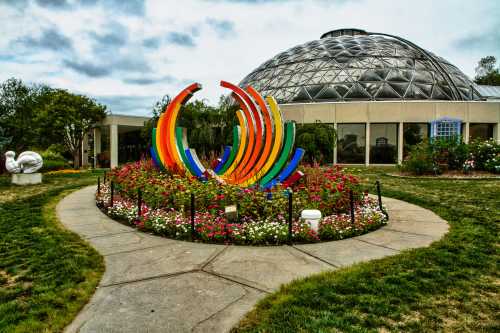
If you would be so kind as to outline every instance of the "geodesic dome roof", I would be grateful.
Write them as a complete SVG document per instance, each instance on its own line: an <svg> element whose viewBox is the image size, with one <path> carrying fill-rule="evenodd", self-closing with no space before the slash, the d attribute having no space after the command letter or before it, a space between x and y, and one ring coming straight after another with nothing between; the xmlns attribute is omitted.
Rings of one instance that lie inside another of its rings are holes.
<svg viewBox="0 0 500 333"><path fill-rule="evenodd" d="M242 80L240 86L244 87L250 85L262 94L274 96L279 103L366 100L468 100L481 98L470 79L455 66L444 59L435 55L400 37L384 34L367 32L357 29L341 29L327 32L319 39L293 47L275 56L261 65Z"/></svg>

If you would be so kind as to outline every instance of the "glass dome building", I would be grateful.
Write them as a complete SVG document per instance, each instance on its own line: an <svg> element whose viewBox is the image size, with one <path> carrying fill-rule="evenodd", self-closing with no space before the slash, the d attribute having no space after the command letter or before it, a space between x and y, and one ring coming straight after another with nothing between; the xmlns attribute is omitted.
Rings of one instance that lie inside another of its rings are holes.
<svg viewBox="0 0 500 333"><path fill-rule="evenodd" d="M339 29L323 34L320 39L298 45L278 54L260 66L243 79L241 86L251 85L262 93L274 96L280 103L366 100L470 100L480 97L473 87L473 83L456 67L444 59L435 55L400 37L377 33L372 33L357 29Z"/></svg>
<svg viewBox="0 0 500 333"><path fill-rule="evenodd" d="M319 123L332 124L336 130L338 140L333 149L333 156L321 161L343 164L395 164L402 161L409 147L427 137L462 136L465 142L476 137L486 138L493 137L500 142L500 101L483 98L474 84L462 71L448 61L403 38L391 34L368 32L358 29L340 29L327 32L318 39L298 45L278 54L255 69L240 82L241 88L250 85L263 95L272 96L277 100L286 119L300 124Z"/></svg>

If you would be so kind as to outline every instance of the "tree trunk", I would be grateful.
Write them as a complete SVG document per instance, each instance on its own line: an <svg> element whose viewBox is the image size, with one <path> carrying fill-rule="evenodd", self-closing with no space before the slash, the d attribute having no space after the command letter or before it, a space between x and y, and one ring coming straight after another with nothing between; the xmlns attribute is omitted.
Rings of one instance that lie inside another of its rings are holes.
<svg viewBox="0 0 500 333"><path fill-rule="evenodd" d="M80 165L80 149L75 149L77 150L73 152L73 165L74 169L79 169Z"/></svg>

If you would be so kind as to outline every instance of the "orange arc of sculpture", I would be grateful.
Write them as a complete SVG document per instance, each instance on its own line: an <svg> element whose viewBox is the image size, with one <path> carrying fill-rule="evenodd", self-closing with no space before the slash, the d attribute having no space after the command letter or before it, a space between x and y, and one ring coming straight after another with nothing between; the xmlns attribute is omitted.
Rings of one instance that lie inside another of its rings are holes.
<svg viewBox="0 0 500 333"><path fill-rule="evenodd" d="M165 168L177 170L185 170L175 143L175 127L181 105L185 104L191 97L194 93L202 88L201 84L197 83L193 83L176 96L168 105L165 112L161 115L157 125L156 138L161 162Z"/></svg>
<svg viewBox="0 0 500 333"><path fill-rule="evenodd" d="M264 100L256 90L250 86L246 88L246 89L251 96L255 99L259 106L263 114L263 118L265 123L265 140L263 148L262 153L256 163L254 164L253 169L247 166L242 173L248 172L240 179L241 184L242 183L255 176L255 174L261 170L264 164L268 160L271 150L272 146L273 134L273 123L268 109L266 104Z"/></svg>
<svg viewBox="0 0 500 333"><path fill-rule="evenodd" d="M248 141L243 158L239 164L236 164L236 160L233 162L234 168L229 168L223 176L224 179L231 183L238 183L238 174L240 169L247 163L250 156L254 148L256 136L255 135L255 121L253 115L249 112L249 108L247 102L247 98L244 97L246 94L242 89L230 83L225 81L221 81L221 86L231 89L233 92L232 96L239 104L245 116L247 124L246 128L247 132L247 139Z"/></svg>

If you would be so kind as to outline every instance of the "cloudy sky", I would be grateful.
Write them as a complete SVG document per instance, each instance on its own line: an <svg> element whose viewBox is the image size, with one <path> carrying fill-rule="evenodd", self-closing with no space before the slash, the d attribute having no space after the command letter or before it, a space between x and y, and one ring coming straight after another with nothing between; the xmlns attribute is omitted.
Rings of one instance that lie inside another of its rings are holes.
<svg viewBox="0 0 500 333"><path fill-rule="evenodd" d="M382 0L197 0L0 0L0 82L14 76L28 82L44 83L76 92L87 94L106 104L111 112L117 114L147 115L155 101L165 94L174 95L193 80L202 83L205 88L195 96L215 105L224 90L218 86L221 79L236 83L262 63L276 54L296 45L319 38L322 33L337 28L352 27L398 35L449 60L470 76L474 76L474 68L481 57L488 55L500 56L500 0L459 1L413 0L386 1Z"/></svg>

